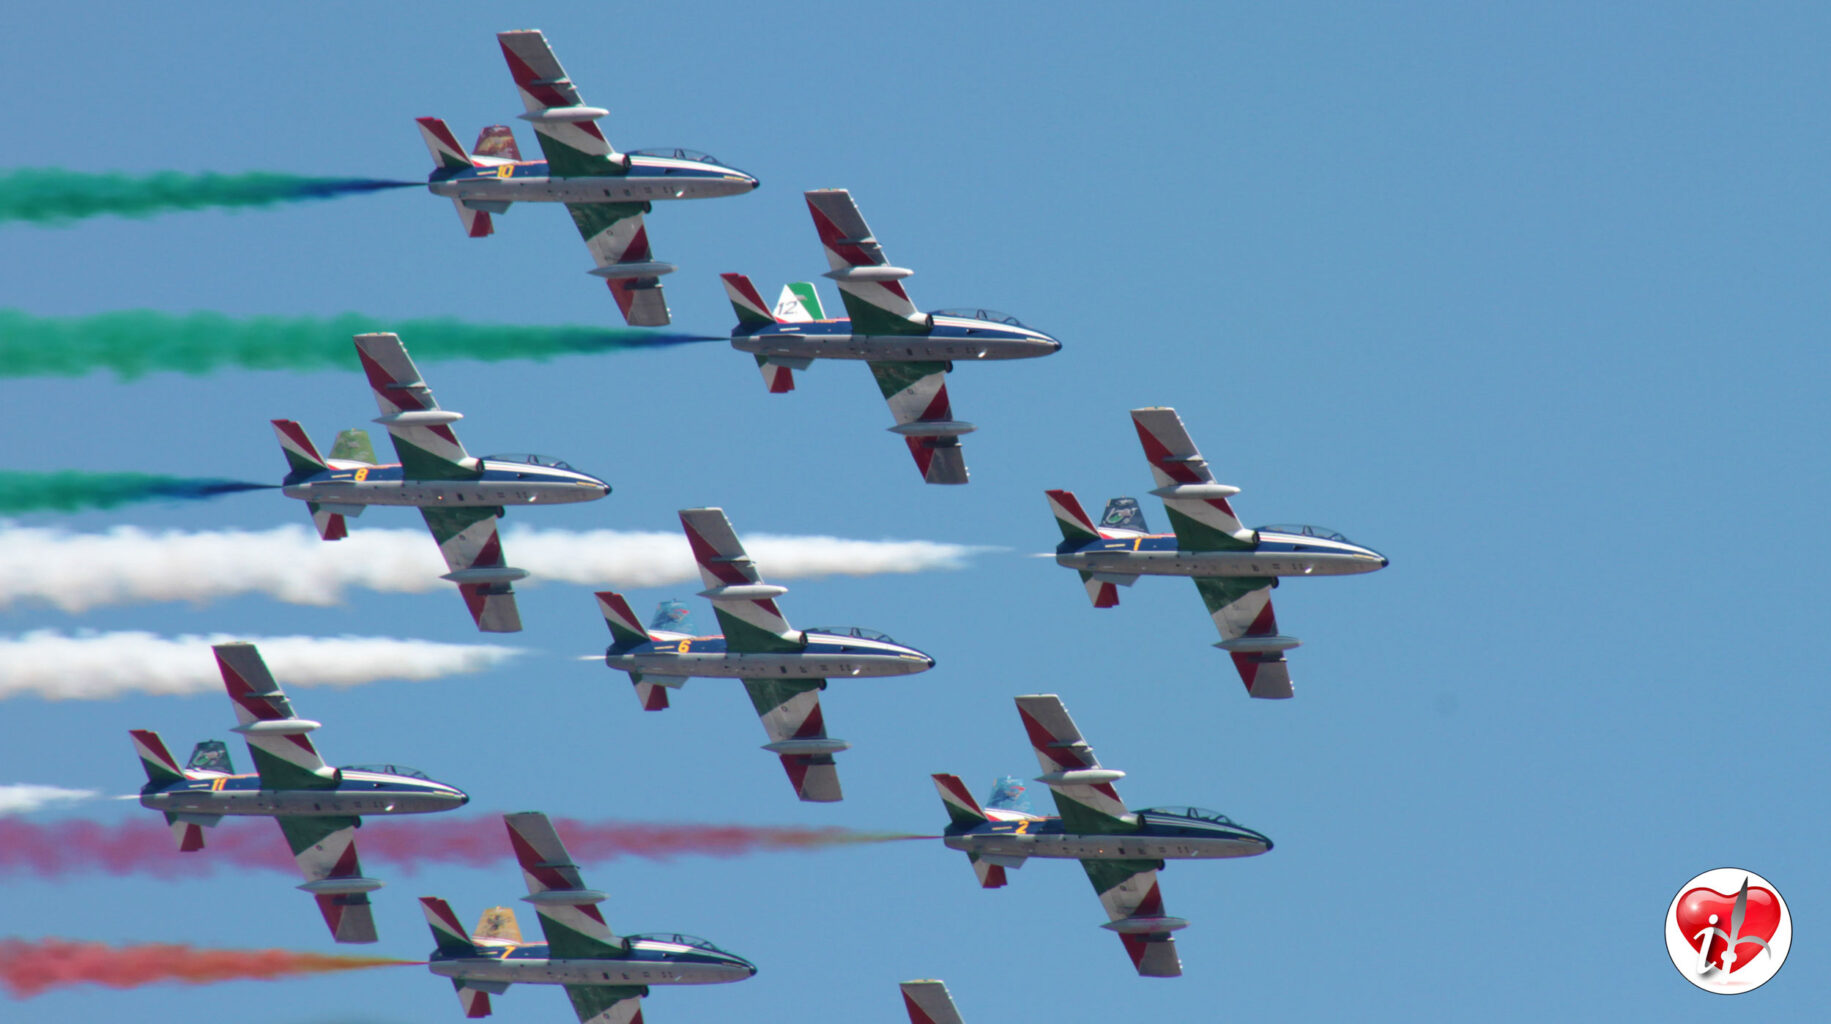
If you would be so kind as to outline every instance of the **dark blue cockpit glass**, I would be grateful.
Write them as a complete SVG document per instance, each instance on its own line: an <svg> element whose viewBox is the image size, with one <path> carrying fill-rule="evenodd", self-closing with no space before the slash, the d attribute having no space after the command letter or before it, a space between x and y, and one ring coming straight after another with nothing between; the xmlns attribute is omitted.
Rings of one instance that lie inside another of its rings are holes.
<svg viewBox="0 0 1831 1024"><path fill-rule="evenodd" d="M428 781L432 781L426 773L410 766L390 764L362 764L344 766L343 771L358 771L394 775Z"/></svg>
<svg viewBox="0 0 1831 1024"><path fill-rule="evenodd" d="M1344 535L1337 531L1312 524L1273 524L1257 527L1257 530L1301 536L1307 536L1342 543L1353 543Z"/></svg>
<svg viewBox="0 0 1831 1024"><path fill-rule="evenodd" d="M806 632L827 634L843 637L852 637L886 643L896 643L888 634L877 630L855 626L817 626L808 628Z"/></svg>
<svg viewBox="0 0 1831 1024"><path fill-rule="evenodd" d="M636 933L629 936L630 939L635 940L674 944L723 953L727 952L704 938L683 933Z"/></svg>

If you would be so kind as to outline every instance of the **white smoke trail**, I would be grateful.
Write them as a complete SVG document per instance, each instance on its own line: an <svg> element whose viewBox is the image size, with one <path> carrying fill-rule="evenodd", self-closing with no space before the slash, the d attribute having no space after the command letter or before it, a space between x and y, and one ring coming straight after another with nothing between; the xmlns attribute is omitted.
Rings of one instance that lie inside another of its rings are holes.
<svg viewBox="0 0 1831 1024"><path fill-rule="evenodd" d="M51 805L85 801L98 798L102 795L98 791L73 789L46 785L24 784L2 784L0 788L0 816L30 813Z"/></svg>
<svg viewBox="0 0 1831 1024"><path fill-rule="evenodd" d="M271 671L283 686L353 686L385 679L421 680L485 670L521 652L514 648L489 645L467 645L373 637L238 637L225 635L165 637L145 632L81 633L69 636L54 630L40 630L14 636L0 636L0 700L32 693L46 699L105 699L127 693L188 694L220 691L223 683L209 645L238 639L256 643Z"/></svg>
<svg viewBox="0 0 1831 1024"><path fill-rule="evenodd" d="M446 570L431 537L424 530L366 529L355 523L347 539L327 544L304 526L289 525L261 531L154 532L124 525L98 534L0 524L0 608L37 600L74 613L100 606L158 601L204 602L245 594L261 594L291 604L326 605L338 603L347 587L390 592L421 592L451 586L439 578ZM510 564L530 571L529 585L543 580L616 587L656 586L696 578L696 569L684 536L677 532L582 531L510 529L503 542ZM923 541L869 541L820 536L746 535L745 542L767 580L832 574L868 575L962 568L983 547Z"/></svg>

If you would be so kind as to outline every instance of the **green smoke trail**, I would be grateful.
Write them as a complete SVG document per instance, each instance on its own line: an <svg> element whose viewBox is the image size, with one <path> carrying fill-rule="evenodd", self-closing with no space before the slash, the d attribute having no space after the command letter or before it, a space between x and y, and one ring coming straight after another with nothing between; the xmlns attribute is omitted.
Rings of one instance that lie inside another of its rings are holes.
<svg viewBox="0 0 1831 1024"><path fill-rule="evenodd" d="M130 503L160 499L199 500L242 491L272 489L274 485L218 479L187 478L135 473L93 473L70 471L44 473L0 471L0 515L42 511L70 512L111 508Z"/></svg>
<svg viewBox="0 0 1831 1024"><path fill-rule="evenodd" d="M389 321L353 313L328 318L265 316L237 319L216 313L173 314L143 310L121 311L77 317L37 317L15 309L0 309L0 377L77 376L102 368L129 379L151 372L168 371L197 375L228 367L270 370L354 370L357 366L351 336L381 329L398 333L416 359L468 359L489 361L544 358L711 340L700 336L640 329L472 324L448 318Z"/></svg>
<svg viewBox="0 0 1831 1024"><path fill-rule="evenodd" d="M179 210L256 207L418 185L423 183L347 178L325 178L261 172L230 174L164 172L142 175L76 172L52 168L29 168L0 173L0 222L24 221L39 224L64 224L103 214L138 218Z"/></svg>

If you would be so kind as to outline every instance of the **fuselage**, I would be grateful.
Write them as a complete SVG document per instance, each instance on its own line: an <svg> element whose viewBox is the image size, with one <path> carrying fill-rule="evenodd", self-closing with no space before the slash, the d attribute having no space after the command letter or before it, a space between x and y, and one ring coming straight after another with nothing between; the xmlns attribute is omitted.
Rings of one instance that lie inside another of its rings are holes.
<svg viewBox="0 0 1831 1024"><path fill-rule="evenodd" d="M654 675L735 678L793 678L878 677L911 674L933 668L934 659L916 649L888 641L816 631L804 631L805 647L797 652L735 652L728 650L724 636L688 637L665 634L651 642L624 649L613 646L606 651L606 664L613 669Z"/></svg>
<svg viewBox="0 0 1831 1024"><path fill-rule="evenodd" d="M874 335L853 333L850 319L775 323L734 329L731 339L734 348L751 354L789 358L820 358L883 361L933 360L938 361L965 361L1028 358L1049 355L1061 349L1061 343L1050 335L1017 324L941 313L927 314L928 329L923 333Z"/></svg>
<svg viewBox="0 0 1831 1024"><path fill-rule="evenodd" d="M1210 859L1252 856L1271 850L1273 843L1267 836L1235 824L1216 814L1200 815L1151 808L1128 814L1136 830L1120 833L1077 833L1065 830L1061 817L1026 817L1014 820L993 820L966 830L950 829L944 837L945 845L953 849L996 856L1089 859Z"/></svg>
<svg viewBox="0 0 1831 1024"><path fill-rule="evenodd" d="M1131 534L1057 546L1056 561L1062 566L1090 572L1132 575L1209 576L1238 577L1337 575L1371 572L1387 566L1388 560L1374 550L1343 541L1263 529L1256 531L1256 545L1249 549L1221 551L1193 551L1180 549L1174 534Z"/></svg>
<svg viewBox="0 0 1831 1024"><path fill-rule="evenodd" d="M513 944L479 946L477 956L448 957L435 951L428 964L433 974L447 977L497 983L672 985L727 983L746 979L756 974L756 967L747 960L705 944L663 941L657 938L633 936L626 940L626 957L551 959L547 943Z"/></svg>
<svg viewBox="0 0 1831 1024"><path fill-rule="evenodd" d="M600 499L609 493L611 486L596 477L567 468L486 458L477 460L479 475L470 479L405 479L400 464L378 465L343 464L308 477L288 480L281 489L287 497L334 505L434 506L484 506L568 503Z"/></svg>
<svg viewBox="0 0 1831 1024"><path fill-rule="evenodd" d="M356 768L336 768L336 787L323 789L263 789L258 775L230 775L218 773L192 773L184 780L156 790L150 785L141 791L140 803L147 808L173 813L299 817L428 813L454 809L469 802L466 794L454 787L422 777Z"/></svg>
<svg viewBox="0 0 1831 1024"><path fill-rule="evenodd" d="M758 187L757 178L711 161L628 153L629 166L626 174L594 176L550 176L547 161L496 161L489 158L476 158L482 166L434 170L427 183L433 194L464 200L488 202L635 202L718 197L745 193Z"/></svg>

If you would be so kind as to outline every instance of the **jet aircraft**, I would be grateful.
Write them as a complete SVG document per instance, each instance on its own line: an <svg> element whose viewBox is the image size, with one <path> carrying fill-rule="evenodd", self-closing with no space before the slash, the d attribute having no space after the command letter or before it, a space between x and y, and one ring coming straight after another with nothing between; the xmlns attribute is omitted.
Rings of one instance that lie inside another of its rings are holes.
<svg viewBox="0 0 1831 1024"><path fill-rule="evenodd" d="M963 484L969 481L959 438L976 427L954 419L944 379L956 361L1026 358L1053 354L1062 343L1006 314L983 309L952 309L923 313L914 306L900 282L914 271L891 266L846 189L823 189L804 193L831 268L824 276L837 281L848 319L824 319L814 289L801 283L800 305L772 310L748 278L740 274L721 275L739 321L730 338L735 349L754 354L771 393L793 391L793 369L805 369L817 358L866 361L897 423L888 430L903 437L926 483Z"/></svg>
<svg viewBox="0 0 1831 1024"><path fill-rule="evenodd" d="M377 939L368 893L384 883L362 876L353 836L362 815L426 813L454 809L469 801L462 791L399 765L328 767L307 736L321 724L298 717L252 643L224 643L212 647L224 682L256 769L256 775L236 774L221 741L200 742L186 767L181 769L156 732L134 729L130 733L148 779L139 796L142 806L163 812L183 852L204 848L204 827L214 827L226 814L274 817L307 881L298 887L313 895L337 943L368 943Z"/></svg>
<svg viewBox="0 0 1831 1024"><path fill-rule="evenodd" d="M1006 885L1005 869L1021 867L1029 857L1079 859L1111 920L1102 926L1118 934L1139 975L1165 977L1182 973L1172 934L1189 922L1165 915L1156 877L1167 859L1203 859L1254 856L1272 849L1272 840L1217 813L1193 807L1127 810L1112 784L1126 773L1101 767L1057 695L1025 695L1014 700L1044 774L1036 780L1050 786L1060 817L1044 817L1013 810L982 808L957 776L937 773L933 778L951 820L943 835L946 847L966 852L984 889Z"/></svg>
<svg viewBox="0 0 1831 1024"><path fill-rule="evenodd" d="M498 41L527 111L519 116L533 124L544 160L523 161L508 126L490 125L479 137L476 153L467 153L443 121L428 116L416 119L435 165L427 186L432 193L451 198L469 237L485 237L493 232L491 214L505 212L513 202L564 202L597 265L591 273L605 279L628 324L659 327L671 322L659 278L677 268L653 258L643 220L653 201L714 197L746 193L758 187L757 178L721 164L709 155L686 149L615 151L595 122L609 111L585 105L539 30L499 32Z"/></svg>
<svg viewBox="0 0 1831 1024"><path fill-rule="evenodd" d="M778 755L801 801L830 802L843 799L833 754L850 747L845 741L827 737L819 696L829 677L873 677L911 674L932 668L934 659L879 632L861 627L791 628L773 600L788 588L764 584L721 508L682 509L679 517L707 589L700 595L711 599L723 635L704 637L642 628L623 595L605 591L596 595L613 640L604 657L608 667L627 672L645 711L668 708L667 687L680 687L690 677L741 678L771 741L762 748Z"/></svg>
<svg viewBox="0 0 1831 1024"><path fill-rule="evenodd" d="M293 420L271 421L291 470L283 481L282 494L305 501L322 538L329 541L347 537L346 517L360 515L369 504L418 506L450 569L442 578L456 583L480 631L513 633L522 629L511 583L528 573L505 564L497 527L506 506L596 500L610 493L610 485L555 458L524 454L471 457L450 427L462 414L440 409L397 335L382 333L355 336L356 350L382 415L373 421L387 426L400 463L376 466L365 435L355 445L350 431L341 436L331 458L322 457L301 426ZM367 459L346 457L361 452Z"/></svg>
<svg viewBox="0 0 1831 1024"><path fill-rule="evenodd" d="M581 1024L641 1024L641 1000L653 985L711 984L745 980L756 973L755 965L702 939L674 932L614 936L596 905L609 897L603 892L584 888L580 873L545 814L526 812L503 816L530 895L523 898L536 907L545 943L523 943L511 910L496 907L483 915L476 933L469 938L445 899L424 896L420 903L437 945L427 964L432 973L451 979L467 1018L481 1018L491 1014L490 994L501 994L513 983L558 984L565 988Z"/></svg>
<svg viewBox="0 0 1831 1024"><path fill-rule="evenodd" d="M1150 534L1143 529L1142 514L1122 507L1118 498L1106 514L1137 528L1095 526L1071 491L1052 490L1045 492L1064 538L1055 551L1057 563L1078 570L1096 609L1118 605L1117 585L1131 585L1141 575L1192 576L1221 637L1217 646L1230 654L1251 698L1290 698L1293 692L1285 652L1301 641L1279 633L1269 597L1280 577L1366 573L1386 567L1388 559L1372 549L1353 544L1338 532L1311 525L1277 525L1252 529L1242 526L1228 500L1239 488L1217 483L1173 408L1138 408L1130 412L1157 485L1151 493L1163 499L1174 534Z"/></svg>

